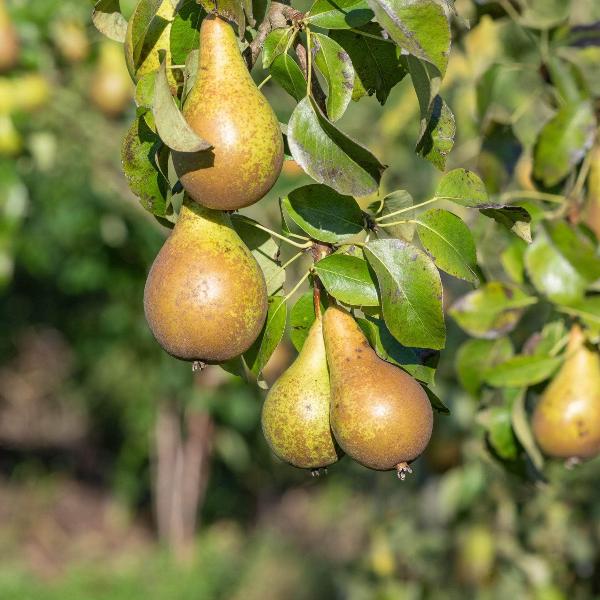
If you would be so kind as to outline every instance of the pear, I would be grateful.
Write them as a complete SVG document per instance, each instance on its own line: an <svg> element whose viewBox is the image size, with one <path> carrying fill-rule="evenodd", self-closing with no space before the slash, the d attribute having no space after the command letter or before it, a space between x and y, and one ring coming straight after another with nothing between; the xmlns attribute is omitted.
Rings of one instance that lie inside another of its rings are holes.
<svg viewBox="0 0 600 600"><path fill-rule="evenodd" d="M135 83L145 75L157 70L160 65L160 51L164 50L166 54L167 65L171 65L170 37L172 22L175 16L175 9L172 0L163 0L150 24L149 29L145 36L138 63L136 68L134 57L133 38L133 25L135 21L135 15L138 10L147 10L147 0L140 0L129 21L124 44L126 62L129 73ZM173 94L177 89L177 82L172 69L167 69L168 80Z"/></svg>
<svg viewBox="0 0 600 600"><path fill-rule="evenodd" d="M600 239L600 145L596 145L591 150L589 174L587 184L587 200L584 212L584 221L594 232L596 236Z"/></svg>
<svg viewBox="0 0 600 600"><path fill-rule="evenodd" d="M0 0L0 72L7 71L13 68L19 60L20 49L20 45L17 33L11 20L5 4L4 0Z"/></svg>
<svg viewBox="0 0 600 600"><path fill-rule="evenodd" d="M94 104L108 117L115 118L122 114L132 100L134 91L122 56L122 52L119 44L110 40L106 40L101 44L98 65L93 74L90 89L90 97Z"/></svg>
<svg viewBox="0 0 600 600"><path fill-rule="evenodd" d="M256 260L235 231L227 214L207 209L186 199L181 209L176 225L157 256L150 270L145 287L144 306L147 321L156 339L168 353L183 360L210 362L223 362L242 354L251 346L261 332L267 313L267 291L264 276Z"/></svg>
<svg viewBox="0 0 600 600"><path fill-rule="evenodd" d="M183 107L183 114L192 129L212 145L212 149L195 153L173 152L174 166L184 188L193 200L210 208L222 210L235 210L256 203L272 188L280 173L283 161L283 139L278 120L268 102L256 86L240 53L235 33L230 24L217 15L208 15L202 22L200 30L200 46L198 75Z"/></svg>
<svg viewBox="0 0 600 600"><path fill-rule="evenodd" d="M424 451L431 437L433 421L432 408L426 393L416 380L402 370L379 358L369 344L361 329L351 315L340 306L329 306L323 317L324 336L332 390L331 423L335 438L344 452L364 466L378 470L396 469L400 478L410 471L408 463L416 458Z"/></svg>
<svg viewBox="0 0 600 600"><path fill-rule="evenodd" d="M330 385L323 336L321 315L317 313L317 317L310 329L306 340L297 358L293 363L272 386L265 400L262 411L262 426L265 437L274 453L282 460L294 466L305 469L318 470L336 462L339 457L331 431L329 419L330 403Z"/></svg>
<svg viewBox="0 0 600 600"><path fill-rule="evenodd" d="M571 330L567 350L567 357L561 368L544 392L534 411L532 426L537 443L545 454L559 458L591 458L600 453L600 359L599 354L586 346L584 333L576 324Z"/></svg>

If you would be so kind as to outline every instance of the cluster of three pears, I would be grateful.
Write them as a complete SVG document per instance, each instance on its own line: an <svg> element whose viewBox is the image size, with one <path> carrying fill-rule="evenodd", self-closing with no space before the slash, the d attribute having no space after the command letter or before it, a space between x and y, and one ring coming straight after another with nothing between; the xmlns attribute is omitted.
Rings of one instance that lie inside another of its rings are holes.
<svg viewBox="0 0 600 600"><path fill-rule="evenodd" d="M207 15L201 23L199 62L196 80L184 104L183 113L191 128L212 145L211 150L193 153L173 152L173 163L187 195L174 229L153 264L146 283L144 302L146 318L156 338L166 351L180 359L213 363L224 362L245 352L258 337L266 318L268 299L264 276L257 262L233 228L229 217L225 212L253 204L265 195L275 182L280 172L283 159L283 141L278 121L266 99L255 85L240 53L234 30L228 22L215 15Z"/></svg>
<svg viewBox="0 0 600 600"><path fill-rule="evenodd" d="M346 310L338 306L330 306L321 317L318 312L304 344L296 360L274 384L266 397L262 413L263 432L274 453L283 460L297 467L314 470L325 467L337 461L343 452L364 466L377 470L397 470L400 476L410 469L408 464L422 453L431 438L433 422L431 405L425 392L415 379L400 369L378 357L354 319Z"/></svg>

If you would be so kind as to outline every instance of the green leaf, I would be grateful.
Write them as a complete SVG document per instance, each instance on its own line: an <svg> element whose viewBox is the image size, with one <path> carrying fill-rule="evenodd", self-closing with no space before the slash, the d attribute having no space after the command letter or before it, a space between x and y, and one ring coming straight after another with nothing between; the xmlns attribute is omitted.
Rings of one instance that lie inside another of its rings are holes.
<svg viewBox="0 0 600 600"><path fill-rule="evenodd" d="M127 21L121 13L120 4L119 0L99 0L94 7L92 15L92 20L97 30L104 35L109 38L120 43L125 41L127 29Z"/></svg>
<svg viewBox="0 0 600 600"><path fill-rule="evenodd" d="M302 295L298 300L290 312L290 323L289 334L292 342L297 351L300 351L308 334L308 332L315 319L313 292L311 291ZM321 296L321 310L324 312L326 306Z"/></svg>
<svg viewBox="0 0 600 600"><path fill-rule="evenodd" d="M289 193L282 201L282 208L286 214L298 227L312 238L327 243L337 243L351 238L364 231L364 219L362 211L353 197L339 194L325 185L311 184L296 189Z"/></svg>
<svg viewBox="0 0 600 600"><path fill-rule="evenodd" d="M352 100L357 100L365 94L371 95L375 94L379 102L383 105L386 101L392 88L406 76L407 71L399 60L398 51L395 45L388 40L382 38L383 32L379 25L375 23L369 23L352 31L339 30L330 32L330 37L339 43L349 55L355 70L354 90L352 96ZM375 39L369 36L375 36L381 39ZM361 32L367 34L362 36Z"/></svg>
<svg viewBox="0 0 600 600"><path fill-rule="evenodd" d="M454 202L462 206L469 207L482 207L484 208L493 207L486 190L485 185L478 175L471 171L460 168L451 171L444 175L439 182L436 191L436 197Z"/></svg>
<svg viewBox="0 0 600 600"><path fill-rule="evenodd" d="M564 313L578 318L589 327L597 331L600 326L600 296L590 296L575 302L569 303L569 305L562 305L557 307L557 309Z"/></svg>
<svg viewBox="0 0 600 600"><path fill-rule="evenodd" d="M314 63L327 82L328 90L326 105L328 118L332 123L342 117L352 97L355 73L351 60L348 54L337 42L322 34L314 33L311 37L313 43Z"/></svg>
<svg viewBox="0 0 600 600"><path fill-rule="evenodd" d="M443 76L446 69L449 55L451 40L450 26L442 6L433 0L421 0L417 3L413 0L367 0L370 7L373 11L377 21L389 34L394 41L404 50L415 57L433 64Z"/></svg>
<svg viewBox="0 0 600 600"><path fill-rule="evenodd" d="M144 108L150 110L152 107L154 100L155 82L156 72L150 72L142 76L137 83L135 93L135 100L137 108Z"/></svg>
<svg viewBox="0 0 600 600"><path fill-rule="evenodd" d="M365 0L316 0L311 7L306 18L308 23L326 29L334 30L337 29L347 29L359 27L369 22L373 17L373 13Z"/></svg>
<svg viewBox="0 0 600 600"><path fill-rule="evenodd" d="M529 277L538 291L554 302L565 304L575 302L583 297L587 284L586 279L580 274L572 263L565 257L544 228L540 228L532 244L528 246L525 255L525 265Z"/></svg>
<svg viewBox="0 0 600 600"><path fill-rule="evenodd" d="M437 267L454 276L475 284L479 283L476 249L472 234L466 224L456 215L448 211L440 209L432 209L418 216L417 223L417 231L424 249L429 253Z"/></svg>
<svg viewBox="0 0 600 600"><path fill-rule="evenodd" d="M525 308L537 303L537 299L527 295L514 285L498 282L491 282L470 293L458 299L450 309L449 313L466 332L475 337L487 339L496 339L513 330L521 317Z"/></svg>
<svg viewBox="0 0 600 600"><path fill-rule="evenodd" d="M511 413L511 406L494 406L487 411L487 421L486 425L489 442L499 457L505 460L516 460L519 450L518 443L512 428Z"/></svg>
<svg viewBox="0 0 600 600"><path fill-rule="evenodd" d="M166 61L163 61L155 79L155 89L153 109L157 130L163 142L172 149L181 152L195 152L208 149L212 146L193 131L183 116L171 94L166 71Z"/></svg>
<svg viewBox="0 0 600 600"><path fill-rule="evenodd" d="M538 29L549 29L567 20L569 16L571 8L571 0L529 0L525 3L525 7L519 18L519 23L525 27L530 27Z"/></svg>
<svg viewBox="0 0 600 600"><path fill-rule="evenodd" d="M179 65L185 64L190 52L199 48L199 26L206 13L198 3L194 0L185 0L175 15L171 28L170 35L170 42L171 60L172 64Z"/></svg>
<svg viewBox="0 0 600 600"><path fill-rule="evenodd" d="M282 339L285 330L287 317L287 306L283 296L278 295L269 297L269 305L268 312L264 328L259 337L248 351L243 355L246 363L250 371L257 377L258 377Z"/></svg>
<svg viewBox="0 0 600 600"><path fill-rule="evenodd" d="M287 92L298 101L302 100L306 95L307 82L301 69L291 56L287 54L281 54L273 59L270 69L270 73L275 81Z"/></svg>
<svg viewBox="0 0 600 600"><path fill-rule="evenodd" d="M471 339L462 344L457 353L455 365L458 378L462 386L472 395L476 398L483 383L483 375L492 367L512 357L514 352L510 338L502 337L495 340Z"/></svg>
<svg viewBox="0 0 600 600"><path fill-rule="evenodd" d="M130 19L129 27L131 31L131 55L134 71L134 73L147 57L148 53L152 49L162 33L169 24L169 21L157 15L163 0L140 0L136 6L134 11Z"/></svg>
<svg viewBox="0 0 600 600"><path fill-rule="evenodd" d="M383 208L381 212L381 217L392 214L399 210L404 210L401 214L391 217L386 221L390 223L402 220L412 221L415 214L414 210L405 210L413 207L413 197L405 190L398 190L387 195L383 201ZM412 241L416 227L415 222L399 223L391 227L385 227L385 232L391 236L404 240L408 242Z"/></svg>
<svg viewBox="0 0 600 600"><path fill-rule="evenodd" d="M440 349L445 345L445 327L442 309L442 287L439 273L428 256L416 248L400 240L390 239L382 239L369 242L364 248L365 256L376 274L382 303L384 320L392 335L401 343L406 346Z"/></svg>
<svg viewBox="0 0 600 600"><path fill-rule="evenodd" d="M406 347L399 343L392 335L382 320L368 317L356 319L367 338L379 357L386 361L401 367L418 380L431 385L434 380L439 354L428 349Z"/></svg>
<svg viewBox="0 0 600 600"><path fill-rule="evenodd" d="M271 31L265 40L264 46L262 52L262 61L263 69L268 69L277 57L284 54L293 31L290 27L286 28L277 28Z"/></svg>
<svg viewBox="0 0 600 600"><path fill-rule="evenodd" d="M157 155L162 144L160 138L148 127L143 116L139 116L135 119L127 133L122 144L121 155L123 169L131 190L139 198L142 205L146 210L159 217L165 217L167 213L167 200L170 190L169 183L162 173L157 162Z"/></svg>
<svg viewBox="0 0 600 600"><path fill-rule="evenodd" d="M326 184L340 193L357 197L366 196L377 191L382 172L385 168L367 149L361 146L334 127L324 116L311 98L305 98L298 103L289 121L287 139L293 158L317 182Z"/></svg>
<svg viewBox="0 0 600 600"><path fill-rule="evenodd" d="M278 258L279 256L279 248L277 244L268 233L258 229L250 223L256 222L247 217L233 214L230 218L235 229L245 244L251 251L262 270L266 281L268 294L272 295L282 289L286 277L285 270L281 269Z"/></svg>
<svg viewBox="0 0 600 600"><path fill-rule="evenodd" d="M527 246L522 239L513 238L508 247L502 252L500 257L502 265L505 271L511 278L514 282L520 284L524 283L524 271L525 273L524 257Z"/></svg>
<svg viewBox="0 0 600 600"><path fill-rule="evenodd" d="M354 306L379 306L379 300L376 286L371 276L366 261L360 258L343 254L333 254L319 261L315 265L316 272L328 293L338 300L346 304Z"/></svg>
<svg viewBox="0 0 600 600"><path fill-rule="evenodd" d="M508 207L485 209L480 209L481 214L489 218L493 219L500 224L526 242L530 244L532 240L531 233L531 216L526 209L518 206L506 206Z"/></svg>
<svg viewBox="0 0 600 600"><path fill-rule="evenodd" d="M586 152L592 145L597 125L592 105L588 102L576 102L578 103L564 105L557 113L542 129L534 149L534 160L533 173L536 179L541 180L546 187L551 187L561 182L583 158Z"/></svg>
<svg viewBox="0 0 600 600"><path fill-rule="evenodd" d="M559 367L563 361L563 357L552 357L536 355L521 355L515 356L500 364L494 366L484 373L484 381L494 387L523 387L538 384L552 376Z"/></svg>
<svg viewBox="0 0 600 600"><path fill-rule="evenodd" d="M515 434L535 467L540 471L544 465L544 459L538 448L531 430L529 418L525 406L526 394L524 389L512 391L514 398L512 404L511 421Z"/></svg>

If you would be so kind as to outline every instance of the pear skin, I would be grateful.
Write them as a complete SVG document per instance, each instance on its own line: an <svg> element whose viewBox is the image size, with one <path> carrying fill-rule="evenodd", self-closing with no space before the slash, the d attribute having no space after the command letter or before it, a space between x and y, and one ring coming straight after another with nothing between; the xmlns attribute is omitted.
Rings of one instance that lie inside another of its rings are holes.
<svg viewBox="0 0 600 600"><path fill-rule="evenodd" d="M107 117L115 118L121 115L129 105L133 97L134 90L123 60L120 44L110 40L104 40L101 44L98 65L93 74L90 89L90 97L92 101Z"/></svg>
<svg viewBox="0 0 600 600"><path fill-rule="evenodd" d="M186 199L181 209L177 223L156 258L150 270L145 287L144 306L147 321L156 339L168 353L183 360L210 362L223 362L242 354L251 346L261 332L267 313L267 290L263 274L256 260L233 228L228 215L202 207Z"/></svg>
<svg viewBox="0 0 600 600"><path fill-rule="evenodd" d="M278 178L283 164L283 139L278 120L270 105L255 84L240 53L235 32L229 23L216 15L208 15L203 21L200 30L200 47L198 76L184 104L183 114L192 129L212 145L212 149L195 153L172 152L174 166L184 188L192 199L207 207L220 210L234 210L253 204L266 195Z"/></svg>
<svg viewBox="0 0 600 600"><path fill-rule="evenodd" d="M0 72L8 71L14 67L19 60L20 50L20 45L17 33L11 20L8 12L6 8L4 0L0 0Z"/></svg>
<svg viewBox="0 0 600 600"><path fill-rule="evenodd" d="M166 54L167 65L171 65L170 36L172 22L175 16L175 8L171 0L163 0L150 24L150 28L145 37L137 69L134 62L133 29L134 17L130 18L124 44L125 57L129 74L135 83L145 75L157 70L160 66L160 51L164 50ZM170 86L173 93L177 91L177 83L172 70L168 68L167 75ZM143 5L139 2L133 14Z"/></svg>
<svg viewBox="0 0 600 600"><path fill-rule="evenodd" d="M433 422L432 408L426 393L416 380L402 370L379 358L369 344L358 324L346 310L338 306L329 306L323 317L324 336L332 390L331 423L335 438L344 452L361 464L372 469L381 470L396 469L403 479L404 471L410 471L408 463L418 457L425 449L431 437Z"/></svg>
<svg viewBox="0 0 600 600"><path fill-rule="evenodd" d="M571 329L566 359L561 368L544 392L534 411L532 425L533 431L538 444L546 455L558 458L591 458L600 453L600 358L597 352L587 347L584 335L578 325Z"/></svg>
<svg viewBox="0 0 600 600"><path fill-rule="evenodd" d="M272 386L264 402L262 412L262 426L264 435L272 450L280 459L298 468L315 470L335 463L339 458L335 443L331 432L329 415L331 394L322 328L322 318L319 314L310 329L306 340L297 358Z"/></svg>

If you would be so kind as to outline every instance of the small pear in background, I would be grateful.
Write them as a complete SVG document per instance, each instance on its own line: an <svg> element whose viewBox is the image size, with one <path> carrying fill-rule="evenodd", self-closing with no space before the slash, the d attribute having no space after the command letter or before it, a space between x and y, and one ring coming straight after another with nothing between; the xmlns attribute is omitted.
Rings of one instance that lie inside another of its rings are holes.
<svg viewBox="0 0 600 600"><path fill-rule="evenodd" d="M596 145L591 151L590 156L591 161L587 185L587 200L584 213L584 221L594 232L600 240L600 145Z"/></svg>
<svg viewBox="0 0 600 600"><path fill-rule="evenodd" d="M280 173L283 161L283 139L278 120L270 105L255 84L240 53L235 33L230 23L215 15L209 15L203 19L200 31L200 47L198 76L184 104L183 114L192 129L213 146L210 150L193 153L173 152L174 166L184 188L193 200L210 208L222 210L235 210L256 203L272 188Z"/></svg>
<svg viewBox="0 0 600 600"><path fill-rule="evenodd" d="M186 199L181 209L177 223L153 263L146 282L144 300L146 319L156 339L168 353L182 360L212 362L223 362L242 354L251 346L261 332L267 313L267 291L264 276L256 260L235 231L227 214L207 209Z"/></svg>
<svg viewBox="0 0 600 600"><path fill-rule="evenodd" d="M167 65L171 65L170 37L172 22L175 16L175 9L172 0L163 0L150 24L150 28L145 36L143 45L141 49L137 67L134 57L133 36L133 25L135 21L136 11L143 7L145 0L142 0L137 6L129 20L124 45L125 57L128 71L133 81L137 83L143 76L157 70L160 65L160 51L164 50L166 54ZM177 91L177 82L173 70L168 68L167 75L170 86L173 93Z"/></svg>
<svg viewBox="0 0 600 600"><path fill-rule="evenodd" d="M0 72L8 71L16 65L19 59L20 51L20 45L17 33L12 22L4 0L0 0Z"/></svg>
<svg viewBox="0 0 600 600"><path fill-rule="evenodd" d="M121 46L116 42L106 40L102 42L97 66L92 76L90 91L90 97L94 104L107 116L113 118L120 116L129 105L133 97L134 90L123 59Z"/></svg>
<svg viewBox="0 0 600 600"><path fill-rule="evenodd" d="M52 27L52 35L54 43L61 55L68 63L75 64L83 61L88 57L90 50L90 44L84 24L78 19L61 18L54 23Z"/></svg>
<svg viewBox="0 0 600 600"><path fill-rule="evenodd" d="M433 422L432 408L426 393L416 380L403 371L378 357L354 319L344 308L330 305L323 317L324 336L332 390L331 425L337 442L347 455L367 467L378 470L397 469L399 476L403 478L405 471L410 471L408 463L418 457L425 449L431 437Z"/></svg>
<svg viewBox="0 0 600 600"><path fill-rule="evenodd" d="M545 454L559 458L591 458L600 453L600 358L597 352L586 345L585 337L579 326L575 325L571 330L566 359L561 368L544 392L534 411L532 426L537 443Z"/></svg>
<svg viewBox="0 0 600 600"><path fill-rule="evenodd" d="M326 467L336 462L339 457L330 427L330 407L331 393L323 335L321 315L319 313L310 330L303 346L297 358L272 386L265 400L262 411L262 426L265 437L274 453L282 460L296 467L314 470Z"/></svg>

